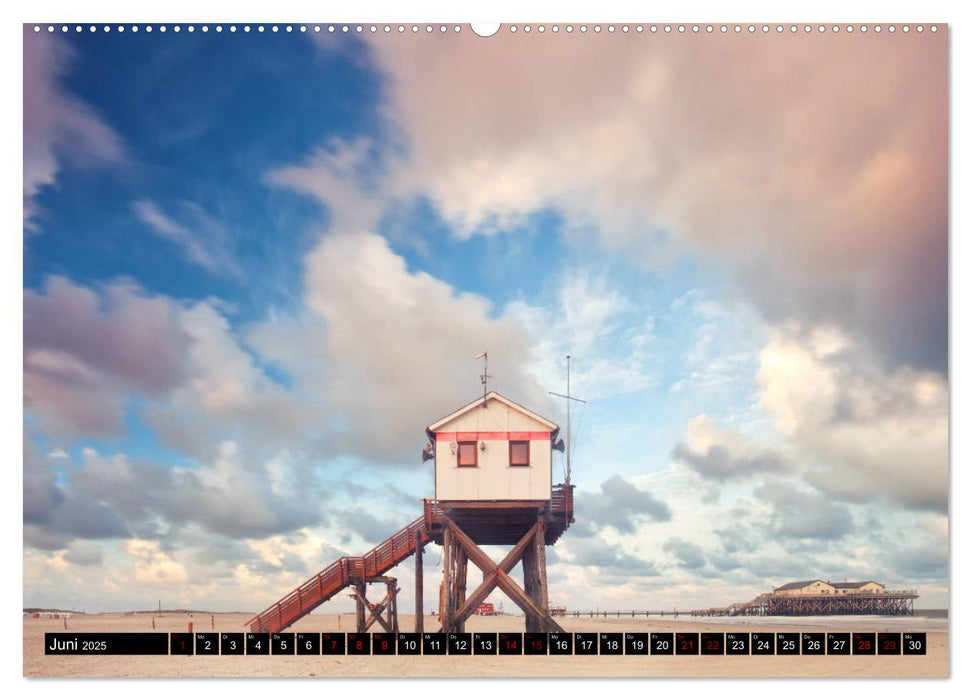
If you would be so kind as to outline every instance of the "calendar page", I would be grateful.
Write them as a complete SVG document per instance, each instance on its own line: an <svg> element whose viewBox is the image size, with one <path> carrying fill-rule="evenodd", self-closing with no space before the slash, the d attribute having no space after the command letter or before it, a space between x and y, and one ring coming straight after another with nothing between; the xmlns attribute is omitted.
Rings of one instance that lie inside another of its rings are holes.
<svg viewBox="0 0 971 700"><path fill-rule="evenodd" d="M24 677L746 677L941 678L949 675L949 28L947 22L649 22L624 22L231 22L137 22L26 22L23 43L23 673Z"/></svg>

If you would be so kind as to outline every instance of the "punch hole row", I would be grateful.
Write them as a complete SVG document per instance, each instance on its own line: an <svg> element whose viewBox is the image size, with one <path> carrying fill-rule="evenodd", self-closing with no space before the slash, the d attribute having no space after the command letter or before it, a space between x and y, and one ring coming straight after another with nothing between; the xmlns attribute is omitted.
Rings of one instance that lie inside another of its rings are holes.
<svg viewBox="0 0 971 700"><path fill-rule="evenodd" d="M791 25L776 24L748 25L700 25L696 24L634 25L585 25L535 25L514 25L507 27L510 33L552 32L557 33L564 32L568 34L577 33L644 33L684 34L689 33L731 33L768 34L774 32L780 34L785 32L794 33L831 32L837 34L843 31L847 33L872 31L878 33L884 31L883 25ZM900 25L899 30L906 34L913 30L922 34L925 30L925 25ZM885 30L894 34L898 29L898 25L888 25ZM930 25L927 29L934 34L938 31L937 25Z"/></svg>
<svg viewBox="0 0 971 700"><path fill-rule="evenodd" d="M151 33L155 31L162 33L169 31L176 33L214 32L245 33L308 33L371 33L437 33L444 34L450 32L459 33L463 30L460 25L292 25L163 25L156 26L150 25L55 25L34 25L32 30L36 33L44 32L79 33L112 32Z"/></svg>
<svg viewBox="0 0 971 700"><path fill-rule="evenodd" d="M511 34L522 33L584 34L589 33L683 34L716 33L726 34L815 33L881 33L912 32L923 33L925 29L933 33L938 32L938 25L908 25L784 25L780 24L716 25L680 24L624 25L520 25L512 24L506 28ZM365 34L433 34L461 33L461 25L402 24L364 25L205 25L60 25L33 25L33 32L64 33L128 32L135 33L170 32L235 33L296 33Z"/></svg>

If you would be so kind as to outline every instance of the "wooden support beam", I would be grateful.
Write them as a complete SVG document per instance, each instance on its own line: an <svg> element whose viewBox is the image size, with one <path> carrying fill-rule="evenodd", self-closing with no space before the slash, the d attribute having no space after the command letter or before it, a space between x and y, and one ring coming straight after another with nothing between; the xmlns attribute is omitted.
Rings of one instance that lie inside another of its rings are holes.
<svg viewBox="0 0 971 700"><path fill-rule="evenodd" d="M423 555L424 547L421 546L416 549L415 558L415 632L421 634L424 630L423 590Z"/></svg>

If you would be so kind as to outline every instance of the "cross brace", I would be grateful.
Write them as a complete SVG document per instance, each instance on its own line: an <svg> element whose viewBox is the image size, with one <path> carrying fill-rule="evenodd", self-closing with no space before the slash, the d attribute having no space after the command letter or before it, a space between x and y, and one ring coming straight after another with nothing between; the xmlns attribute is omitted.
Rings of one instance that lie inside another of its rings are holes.
<svg viewBox="0 0 971 700"><path fill-rule="evenodd" d="M452 615L444 617L442 631L446 632L453 631L464 622L485 599L491 591L497 587L505 593L529 616L538 621L545 630L563 632L562 628L552 619L547 610L538 606L534 601L508 574L522 559L529 547L545 546L545 541L537 546L535 538L544 536L542 520L537 521L498 565L465 533L448 517L444 516L442 522L443 526L471 562L483 572L483 581L479 586L458 608ZM545 570L541 576L545 579Z"/></svg>
<svg viewBox="0 0 971 700"><path fill-rule="evenodd" d="M366 599L366 585L359 585L353 588L350 596L357 601L358 609L358 632L365 632L377 622L386 632L396 634L398 630L396 595L400 590L397 586L397 580L391 577L374 577L368 580L368 583L384 583L388 586L385 595L379 603L374 604ZM369 614L365 621L363 611L368 610ZM387 620L383 614L387 609Z"/></svg>

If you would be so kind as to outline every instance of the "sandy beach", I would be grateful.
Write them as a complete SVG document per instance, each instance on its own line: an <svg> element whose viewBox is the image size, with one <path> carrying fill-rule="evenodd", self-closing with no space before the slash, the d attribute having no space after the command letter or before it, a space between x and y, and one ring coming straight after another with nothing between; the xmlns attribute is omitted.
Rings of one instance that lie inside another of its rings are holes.
<svg viewBox="0 0 971 700"><path fill-rule="evenodd" d="M23 618L23 674L29 677L534 677L894 677L942 678L949 675L948 650L948 623L946 619L866 617L790 618L577 618L557 618L567 632L751 632L904 631L928 633L926 656L386 656L192 656L45 656L43 649L45 632L64 632L65 619ZM244 632L248 614L215 614L213 623L209 614L113 614L75 615L66 621L68 632L186 632L191 621L196 632ZM350 614L308 615L287 631L297 632L353 632L354 616ZM471 617L467 625L467 632L521 632L525 626L521 616ZM401 631L414 630L414 616L400 615ZM426 616L425 631L438 631L437 618Z"/></svg>

